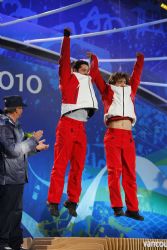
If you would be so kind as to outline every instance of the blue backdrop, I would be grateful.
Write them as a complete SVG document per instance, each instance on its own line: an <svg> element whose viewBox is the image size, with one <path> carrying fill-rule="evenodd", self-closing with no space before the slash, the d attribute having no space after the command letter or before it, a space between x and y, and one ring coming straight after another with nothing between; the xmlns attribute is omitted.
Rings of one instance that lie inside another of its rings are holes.
<svg viewBox="0 0 167 250"><path fill-rule="evenodd" d="M53 147L55 139L55 128L60 116L61 97L58 88L58 65L40 60L36 58L5 49L0 49L0 97L7 95L18 94L23 96L28 105L22 119L22 125L25 131L44 130L46 140L50 145L49 150L29 158L29 184L25 187L24 202L24 210L22 223L24 228L24 235L41 236L95 236L151 238L167 238L167 160L166 151L167 133L166 126L167 114L150 101L138 96L136 102L137 123L133 131L136 143L137 155L137 171L138 197L141 211L145 218L144 222L138 222L125 217L114 218L112 209L110 208L105 158L103 144L103 138L105 131L105 127L103 123L103 110L98 92L96 91L99 102L99 110L87 125L88 144L86 161L82 184L82 193L78 209L78 217L74 219L69 216L65 208L60 204L60 218L55 218L50 216L46 206L47 193L53 160ZM115 28L119 28L166 18L167 14L155 1L125 1L103 1L97 0L87 4L59 13L27 22L1 27L1 35L22 41L32 39L61 36L64 27L70 27L74 34L93 32ZM108 35L72 40L71 45L71 56L77 58L85 58L86 51L93 51L100 58L134 58L137 51L143 52L146 57L159 57L166 56L167 48L167 24L162 24ZM1 19L3 23L19 18L62 7L77 2L75 1L50 1L40 0L41 4L28 0L4 0L0 4ZM164 60L159 61L145 62L142 81L149 82L167 83L166 78L167 62ZM123 62L119 63L101 63L100 67L110 72L121 70L131 73L133 66L133 62ZM166 99L167 91L166 87L143 86L158 96ZM39 46L58 52L60 51L60 41L39 43ZM66 184L65 186L62 202L66 199Z"/></svg>

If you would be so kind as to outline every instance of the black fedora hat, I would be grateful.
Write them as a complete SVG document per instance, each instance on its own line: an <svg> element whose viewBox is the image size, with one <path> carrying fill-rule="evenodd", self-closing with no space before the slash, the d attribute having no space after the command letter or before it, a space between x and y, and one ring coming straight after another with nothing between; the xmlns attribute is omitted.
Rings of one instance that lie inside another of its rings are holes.
<svg viewBox="0 0 167 250"><path fill-rule="evenodd" d="M28 106L23 102L22 97L17 95L12 95L14 96L7 96L3 98L4 102L4 107L5 109L8 108L25 107Z"/></svg>

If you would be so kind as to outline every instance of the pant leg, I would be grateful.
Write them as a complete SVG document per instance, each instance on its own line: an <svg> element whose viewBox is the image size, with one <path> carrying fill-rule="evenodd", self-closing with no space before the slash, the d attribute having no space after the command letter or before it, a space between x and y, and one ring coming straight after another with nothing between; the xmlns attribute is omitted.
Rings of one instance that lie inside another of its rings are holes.
<svg viewBox="0 0 167 250"><path fill-rule="evenodd" d="M114 207L122 207L123 205L121 196L120 181L120 177L122 172L122 168L121 149L121 140L119 134L120 133L115 133L118 131L115 129L108 129L105 135L104 139L104 143L106 155L106 160L108 172L108 183L110 196L111 206Z"/></svg>
<svg viewBox="0 0 167 250"><path fill-rule="evenodd" d="M11 214L13 210L14 203L13 199L12 202L10 199L11 193L9 189L9 185L0 185L0 246L5 245L3 244L8 244L9 242L10 227L11 221Z"/></svg>
<svg viewBox="0 0 167 250"><path fill-rule="evenodd" d="M71 157L71 153L73 142L73 138L71 134L72 125L70 123L70 118L68 118L64 117L60 119L58 126L56 130L56 142L54 148L54 163L51 174L50 185L48 193L48 201L51 203L58 203L60 202L64 187L65 174L68 162L69 161Z"/></svg>
<svg viewBox="0 0 167 250"><path fill-rule="evenodd" d="M13 249L19 249L21 245L23 242L23 237L21 225L22 216L23 206L23 197L24 185L18 185L17 189L18 189L16 202L15 207L15 209L12 215L12 220L10 233L9 238L9 246Z"/></svg>
<svg viewBox="0 0 167 250"><path fill-rule="evenodd" d="M0 185L0 237L0 245L7 244L8 244L13 247L17 245L18 247L22 244L23 240L22 230L21 228L22 208L22 201L23 191L24 185L3 185L5 186Z"/></svg>
<svg viewBox="0 0 167 250"><path fill-rule="evenodd" d="M122 183L125 194L125 200L127 207L128 210L134 211L138 211L138 204L137 193L136 174L136 159L135 144L131 132L125 134L123 145L123 164Z"/></svg>
<svg viewBox="0 0 167 250"><path fill-rule="evenodd" d="M75 135L74 142L71 156L70 165L70 169L68 179L68 185L67 189L68 199L73 202L78 203L81 192L81 184L82 174L84 167L86 155L86 146L87 142L85 130L84 125L81 123L76 126L74 132L74 137Z"/></svg>

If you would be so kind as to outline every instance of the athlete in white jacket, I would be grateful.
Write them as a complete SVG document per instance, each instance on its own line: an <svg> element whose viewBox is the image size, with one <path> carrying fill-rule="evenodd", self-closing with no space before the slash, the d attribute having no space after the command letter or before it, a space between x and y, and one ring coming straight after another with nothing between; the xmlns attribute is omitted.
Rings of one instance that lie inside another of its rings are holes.
<svg viewBox="0 0 167 250"><path fill-rule="evenodd" d="M139 214L136 179L136 160L135 145L132 133L132 127L136 121L136 116L134 106L134 101L139 84L144 62L144 57L142 53L137 53L137 58L132 75L129 77L127 73L117 72L111 75L108 84L105 83L100 74L100 72L98 72L95 82L102 96L104 107L104 121L108 128L105 135L104 140L108 173L108 181L111 205L114 211L115 216L120 216L124 215L120 187L120 177L122 174L122 183L125 194L125 200L127 208L125 215L137 220L144 220L144 217Z"/></svg>
<svg viewBox="0 0 167 250"><path fill-rule="evenodd" d="M94 113L98 108L97 102L93 88L92 83L95 78L98 71L98 62L95 55L91 55L91 66L85 61L80 60L76 62L71 71L70 52L70 31L67 29L64 30L64 37L61 50L61 55L59 63L60 88L62 95L61 117L56 130L56 140L54 150L54 161L48 195L48 203L51 215L59 216L58 204L60 203L61 197L63 192L65 175L68 162L70 160L70 169L68 177L68 182L67 189L68 199L63 205L68 208L70 215L77 217L76 209L79 199L81 191L81 179L85 161L86 153L86 146L87 142L85 130L85 123Z"/></svg>

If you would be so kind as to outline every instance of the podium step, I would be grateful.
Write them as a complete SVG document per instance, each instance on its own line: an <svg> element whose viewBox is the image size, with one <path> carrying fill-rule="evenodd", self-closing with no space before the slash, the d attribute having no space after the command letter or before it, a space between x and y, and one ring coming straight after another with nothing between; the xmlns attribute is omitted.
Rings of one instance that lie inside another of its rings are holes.
<svg viewBox="0 0 167 250"><path fill-rule="evenodd" d="M56 238L37 238L33 240L32 250L56 250L60 249L61 250L109 250L107 242L105 238L94 238L88 237L90 238L78 237L73 237L69 238L65 237L58 237Z"/></svg>
<svg viewBox="0 0 167 250"><path fill-rule="evenodd" d="M33 239L30 249L33 250L157 250L166 249L167 245L167 240L165 239L143 239L121 238L111 238L83 237L49 237L44 238L37 238ZM162 246L164 243L164 247Z"/></svg>

